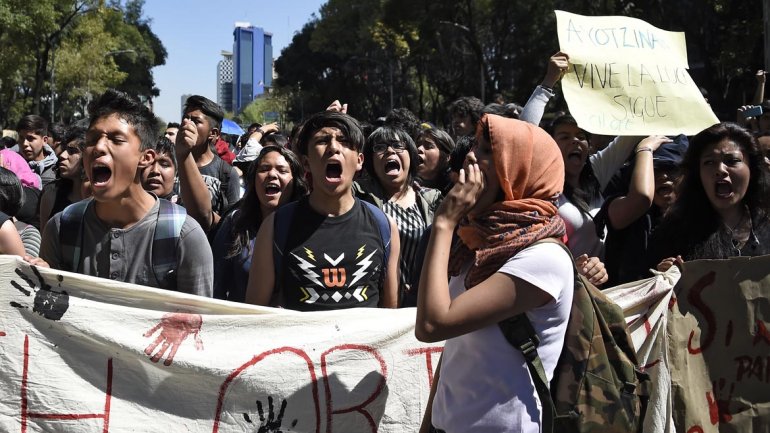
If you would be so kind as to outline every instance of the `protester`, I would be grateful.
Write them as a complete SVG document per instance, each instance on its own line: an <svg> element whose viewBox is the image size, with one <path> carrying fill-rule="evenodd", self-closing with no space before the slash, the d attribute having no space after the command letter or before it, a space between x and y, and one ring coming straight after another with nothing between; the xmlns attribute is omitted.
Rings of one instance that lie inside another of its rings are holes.
<svg viewBox="0 0 770 433"><path fill-rule="evenodd" d="M189 213L201 226L206 232L210 232L218 224L220 217L228 207L236 202L240 196L239 178L236 170L212 151L212 147L219 139L221 125L224 115L222 109L214 102L202 96L195 95L188 98L185 103L183 120L175 144L175 149L179 175L181 201Z"/></svg>
<svg viewBox="0 0 770 433"><path fill-rule="evenodd" d="M607 234L605 245L605 263L608 276L607 287L647 278L649 274L647 263L648 246L651 234L675 199L675 186L679 179L678 168L688 144L686 136L681 135L673 141L659 137L649 137L638 144L636 153L630 165L622 170L613 180L605 191L607 198L595 219L596 226L603 230L606 226Z"/></svg>
<svg viewBox="0 0 770 433"><path fill-rule="evenodd" d="M260 152L264 144L262 142L264 138L280 131L277 123L271 123L266 125L252 124L249 129L247 140L238 153L235 159L235 166L239 163L250 162L254 160ZM255 127L252 132L252 126L259 125ZM244 174L247 170L243 170Z"/></svg>
<svg viewBox="0 0 770 433"><path fill-rule="evenodd" d="M356 196L375 205L396 222L399 234L400 248L399 268L400 272L399 297L400 305L413 288L411 284L413 275L419 275L423 263L416 263L417 247L425 230L432 222L434 212L442 198L441 192L435 189L422 188L415 184L417 169L418 152L412 139L406 131L393 126L382 126L374 131L368 138L363 150L363 165L368 176L360 179L354 183L353 190Z"/></svg>
<svg viewBox="0 0 770 433"><path fill-rule="evenodd" d="M246 180L246 191L244 196L223 219L212 246L214 257L214 297L239 302L244 302L253 253L262 254L254 249L254 241L262 222L280 206L303 197L308 193L308 186L304 179L304 169L295 155L285 147L266 146L261 151L245 176Z"/></svg>
<svg viewBox="0 0 770 433"><path fill-rule="evenodd" d="M29 115L22 118L17 124L16 128L19 133L19 152L28 163L30 168L41 178L41 185L44 187L55 180L56 175L54 171L57 161L57 155L48 144L49 139L48 132L48 122L42 117L35 115Z"/></svg>
<svg viewBox="0 0 770 433"><path fill-rule="evenodd" d="M24 191L21 183L18 177L12 172L4 168L0 167L0 211L10 218L21 239L26 255L33 257L37 257L39 253L41 238L39 230L32 225L22 222L15 218L21 209L24 201Z"/></svg>
<svg viewBox="0 0 770 433"><path fill-rule="evenodd" d="M171 143L175 143L176 141L176 136L180 128L180 124L175 122L169 122L166 127L164 134L165 137L168 138Z"/></svg>
<svg viewBox="0 0 770 433"><path fill-rule="evenodd" d="M360 151L364 143L364 137L357 121L348 115L334 111L324 111L311 116L305 123L299 135L297 144L303 163L309 169L312 186L310 195L294 204L280 208L264 220L256 237L254 250L260 252L252 257L246 301L258 305L269 305L275 289L278 294L278 304L286 308L305 311L330 310L357 307L397 307L399 240L396 224L373 206L365 204L352 195L353 180L363 163L363 156ZM283 235L280 231L274 231L274 219L291 227L282 246L273 234ZM390 233L383 232L379 224L385 217ZM386 241L386 237L390 237L390 247Z"/></svg>
<svg viewBox="0 0 770 433"><path fill-rule="evenodd" d="M67 131L67 127L63 124L58 122L50 125L49 130L49 145L58 157L63 151L62 141Z"/></svg>
<svg viewBox="0 0 770 433"><path fill-rule="evenodd" d="M64 209L71 204L77 202L90 196L82 164L82 152L85 142L85 137L88 125L77 124L70 127L63 137L63 151L59 157L58 172L59 178L53 183L46 187L40 199L40 223L41 231L45 232L45 227L50 218Z"/></svg>
<svg viewBox="0 0 770 433"><path fill-rule="evenodd" d="M673 264L696 259L720 259L737 256L756 256L770 253L770 223L767 218L770 211L770 175L755 137L747 130L734 123L720 123L703 130L692 138L682 163L682 178L676 199L670 211L653 234L649 264L653 267L658 264L658 270L666 270Z"/></svg>
<svg viewBox="0 0 770 433"><path fill-rule="evenodd" d="M145 190L151 192L160 198L166 199L174 203L178 202L177 167L174 144L170 139L165 136L159 138L155 143L154 148L156 155L154 162L146 167L142 171L142 184Z"/></svg>
<svg viewBox="0 0 770 433"><path fill-rule="evenodd" d="M31 259L30 263L121 281L206 296L212 296L213 260L205 234L197 223L179 206L157 198L143 189L141 183L141 170L153 162L157 152L152 147L156 139L156 118L144 105L122 92L110 89L89 104L90 123L86 136L82 159L85 172L91 183L93 199L75 203L56 215L46 226L39 260Z"/></svg>
<svg viewBox="0 0 770 433"><path fill-rule="evenodd" d="M0 166L1 166L15 173L20 180L23 186L36 189L41 189L40 177L31 169L25 159L16 152L7 148L5 149L0 149Z"/></svg>
<svg viewBox="0 0 770 433"><path fill-rule="evenodd" d="M572 260L557 242L565 233L564 221L558 216L556 200L564 184L563 163L558 147L547 133L530 124L493 115L486 115L476 136L477 144L468 155L459 179L436 213L419 288L415 335L422 341L446 341L438 373L434 378L433 398L421 430L427 433L429 424L448 433L476 431L539 431L541 418L538 400L523 354L506 341L497 323L520 313L526 313L540 340L537 350L547 377L550 381L562 349L574 288ZM452 236L456 228L461 241L450 251ZM453 276L447 284L447 273Z"/></svg>
<svg viewBox="0 0 770 433"><path fill-rule="evenodd" d="M484 106L483 102L477 98L473 97L461 97L452 103L449 108L449 113L451 118L452 132L455 139L462 136L469 136L475 134L476 129L476 125L481 117Z"/></svg>
<svg viewBox="0 0 770 433"><path fill-rule="evenodd" d="M450 135L430 124L424 123L416 141L418 154L417 165L417 179L421 186L436 189L446 194L451 187L451 181L449 178L449 158L455 146L455 144Z"/></svg>
<svg viewBox="0 0 770 433"><path fill-rule="evenodd" d="M10 216L0 211L0 254L4 254L15 255L24 257L26 254L25 247L21 238Z"/></svg>

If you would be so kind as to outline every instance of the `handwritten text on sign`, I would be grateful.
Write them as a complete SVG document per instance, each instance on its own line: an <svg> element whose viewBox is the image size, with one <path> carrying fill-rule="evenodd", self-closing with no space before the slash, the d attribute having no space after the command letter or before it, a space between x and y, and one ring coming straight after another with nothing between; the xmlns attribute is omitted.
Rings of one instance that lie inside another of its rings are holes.
<svg viewBox="0 0 770 433"><path fill-rule="evenodd" d="M739 257L730 260L689 262L685 264L683 275L676 289L677 295L676 302L672 303L669 324L669 343L672 367L672 380L678 406L674 412L677 431L692 432L750 432L757 426L766 426L770 419L770 394L766 391L770 380L770 334L768 330L770 298L770 256L752 258Z"/></svg>
<svg viewBox="0 0 770 433"><path fill-rule="evenodd" d="M570 68L562 80L562 88L571 113L582 128L594 133L611 135L694 134L718 121L687 72L686 46L683 34L660 30L640 20L626 17L587 17L556 10L560 48L570 56Z"/></svg>
<svg viewBox="0 0 770 433"><path fill-rule="evenodd" d="M63 272L33 268L13 257L0 255L0 369L0 432L76 431L85 432L155 431L216 433L233 431L278 432L392 432L417 431L426 406L430 385L442 346L417 342L414 337L415 309L387 310L372 309L326 313L299 314L281 310L240 305Z"/></svg>

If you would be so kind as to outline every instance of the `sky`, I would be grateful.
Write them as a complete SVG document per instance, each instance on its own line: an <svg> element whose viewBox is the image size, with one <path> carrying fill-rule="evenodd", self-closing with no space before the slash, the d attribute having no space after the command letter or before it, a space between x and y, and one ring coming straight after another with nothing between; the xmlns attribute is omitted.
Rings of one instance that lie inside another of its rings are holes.
<svg viewBox="0 0 770 433"><path fill-rule="evenodd" d="M291 42L293 35L301 29L324 4L324 0L162 0L146 0L144 6L144 17L151 19L151 28L163 43L168 53L166 64L153 69L154 79L161 95L154 100L154 113L167 122L180 120L181 98L182 94L200 94L216 102L216 67L222 50L232 51L234 22L248 22L272 34L273 54L276 59L282 50Z"/></svg>

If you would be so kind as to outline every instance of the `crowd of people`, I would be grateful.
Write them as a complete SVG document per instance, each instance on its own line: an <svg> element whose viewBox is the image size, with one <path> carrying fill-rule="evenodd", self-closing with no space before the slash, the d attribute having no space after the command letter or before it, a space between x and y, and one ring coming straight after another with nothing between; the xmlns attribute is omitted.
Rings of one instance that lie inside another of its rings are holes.
<svg viewBox="0 0 770 433"><path fill-rule="evenodd" d="M663 270L687 260L763 255L770 252L769 194L770 101L761 115L746 115L750 107L739 107L737 121L714 124L694 136L602 137L590 134L568 113L546 113L547 105L570 61L564 52L549 58L546 76L523 107L501 101L486 105L474 97L461 97L449 106L451 121L446 130L418 119L408 109L395 109L380 119L355 119L338 100L287 132L275 124L252 124L244 135L227 141L220 132L224 114L219 105L200 95L187 99L182 120L160 129L153 114L133 97L111 89L90 103L88 119L62 128L35 114L22 117L0 155L0 253L19 255L32 264L219 299L305 311L321 311L360 307L417 307L415 335L423 341L447 341L422 431L539 431L540 410L522 354L508 344L495 324L518 313L526 313L540 339L539 354L549 379L562 350L574 283L573 268L598 287L608 287L649 277L651 268ZM566 243L572 257L558 243Z"/></svg>

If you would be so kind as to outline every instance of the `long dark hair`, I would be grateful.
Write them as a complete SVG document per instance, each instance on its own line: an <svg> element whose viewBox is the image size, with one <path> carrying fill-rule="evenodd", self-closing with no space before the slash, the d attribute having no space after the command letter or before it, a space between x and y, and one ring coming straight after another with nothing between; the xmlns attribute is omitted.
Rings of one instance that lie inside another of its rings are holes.
<svg viewBox="0 0 770 433"><path fill-rule="evenodd" d="M729 257L732 250L718 234L722 224L721 218L709 200L700 177L700 158L707 147L726 139L738 145L748 159L746 163L749 167L750 177L743 203L748 209L752 221L756 223L767 219L770 208L770 174L764 164L764 158L756 138L746 129L734 123L723 122L705 129L693 137L682 162L682 179L677 192L677 199L671 207L670 218L677 221L687 220L689 224L682 226L687 234L687 241L694 246L690 252L694 257L715 258ZM696 214L697 218L687 218ZM725 247L730 251L724 252Z"/></svg>
<svg viewBox="0 0 770 433"><path fill-rule="evenodd" d="M580 173L579 177L578 186L574 187L568 183L565 175L565 179L563 195L584 214L590 217L591 203L595 200L601 197L601 187L598 180L595 175L590 161L586 161ZM550 133L553 137L557 128L562 125L569 125L578 126L577 122L569 113L556 118L552 123L550 127ZM590 148L590 133L581 129L585 134Z"/></svg>
<svg viewBox="0 0 770 433"><path fill-rule="evenodd" d="M435 144L439 150L439 170L434 179L420 179L421 184L425 186L442 190L450 183L449 175L450 169L449 157L455 147L455 143L449 134L442 130L427 124L423 124L423 128L418 135L417 141L424 137L431 139Z"/></svg>
<svg viewBox="0 0 770 433"><path fill-rule="evenodd" d="M764 163L764 157L754 136L746 129L734 123L723 122L705 129L693 137L681 165L682 174L675 201L665 221L666 226L676 226L680 232L676 234L678 244L687 249L677 252L688 256L684 259L701 258L723 258L731 256L734 249L722 231L722 220L708 198L701 180L700 171L700 158L707 147L726 139L738 145L748 158L747 164L750 170L750 177L743 203L747 208L754 224L767 220L770 209L770 174Z"/></svg>
<svg viewBox="0 0 770 433"><path fill-rule="evenodd" d="M288 163L292 174L292 194L289 198L290 202L305 196L308 192L308 186L304 178L305 174L304 168L294 153L286 148L275 146L267 146L262 149L257 157L250 165L246 175L246 189L244 197L232 207L239 211L234 217L231 233L233 241L227 253L226 259L239 256L244 248L248 248L250 240L255 236L260 227L263 220L266 215L262 215L260 204L255 187L257 170L263 158L271 152L276 152L282 155Z"/></svg>

